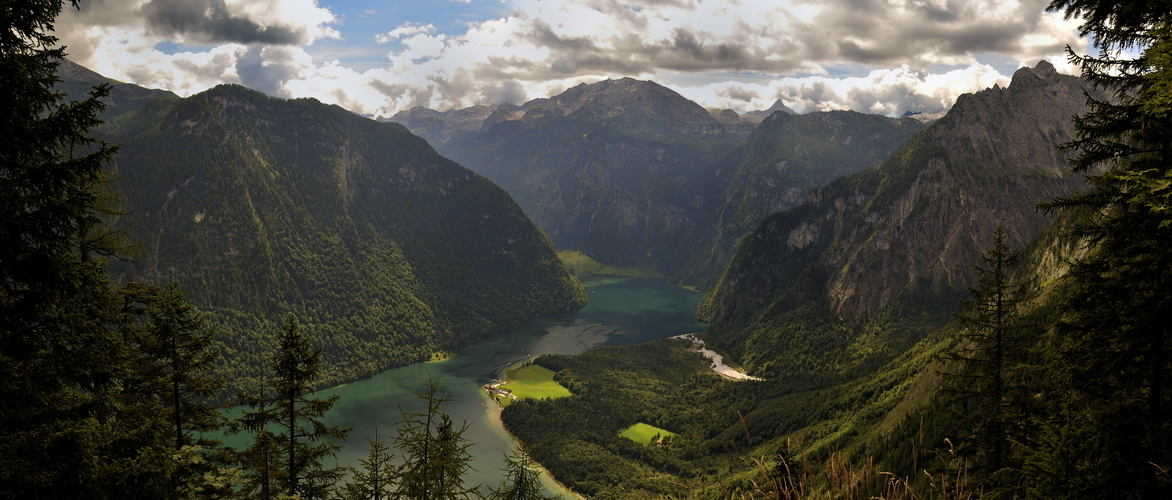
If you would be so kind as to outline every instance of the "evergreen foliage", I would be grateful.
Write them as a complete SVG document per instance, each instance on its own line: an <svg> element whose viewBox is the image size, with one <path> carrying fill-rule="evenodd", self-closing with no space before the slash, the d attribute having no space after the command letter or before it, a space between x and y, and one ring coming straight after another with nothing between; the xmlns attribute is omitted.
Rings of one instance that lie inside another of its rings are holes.
<svg viewBox="0 0 1172 500"><path fill-rule="evenodd" d="M1077 138L1062 147L1076 155L1071 161L1072 168L1087 175L1093 188L1049 203L1047 209L1075 211L1083 216L1070 235L1088 245L1087 255L1073 264L1070 274L1070 293L1058 302L1061 313L1054 341L1053 362L1055 385L1046 430L1032 470L1043 475L1049 497L1114 496L1118 498L1163 498L1172 495L1172 448L1172 419L1168 410L1172 407L1172 337L1166 312L1172 309L1172 221L1167 210L1167 180L1172 174L1172 125L1167 104L1172 60L1168 58L1172 12L1159 3L1055 0L1049 7L1071 18L1082 18L1081 33L1092 36L1100 55L1072 56L1085 77L1112 94L1110 99L1089 99L1092 111L1075 119ZM1139 51L1139 57L1122 57L1120 51ZM1069 457L1060 469L1052 466L1060 457Z"/></svg>
<svg viewBox="0 0 1172 500"><path fill-rule="evenodd" d="M351 479L342 487L342 496L348 500L381 500L392 496L398 477L398 471L385 440L380 437L376 427L374 439L368 439L368 447L369 453L366 459L358 459L362 468L352 468Z"/></svg>
<svg viewBox="0 0 1172 500"><path fill-rule="evenodd" d="M155 497L169 485L170 451L165 444L167 422L150 414L138 398L123 390L133 377L134 352L124 336L128 331L121 298L106 274L106 258L123 248L117 230L104 223L117 207L106 182L106 167L118 149L92 137L108 88L101 86L79 101L66 102L54 89L58 61L64 54L52 33L54 19L66 3L60 0L6 2L0 22L0 131L6 143L0 150L0 496L11 498L70 498L112 496Z"/></svg>
<svg viewBox="0 0 1172 500"><path fill-rule="evenodd" d="M265 333L280 327L280 319L293 312L309 326L325 347L318 384L324 386L370 376L384 369L427 359L432 352L457 349L540 316L568 311L585 304L585 292L558 260L550 244L503 191L477 175L439 156L423 141L394 124L378 123L311 99L283 100L229 84L186 98L160 98L114 119L101 132L123 143L117 166L128 207L134 214L134 233L146 255L137 261L113 267L116 276L125 281L176 282L219 329L223 352L216 374L229 380L230 389L255 391L261 384L272 339Z"/></svg>
<svg viewBox="0 0 1172 500"><path fill-rule="evenodd" d="M504 479L499 488L493 489L488 498L494 500L553 500L554 497L544 494L540 481L541 472L538 465L534 462L523 445L520 445L505 457Z"/></svg>
<svg viewBox="0 0 1172 500"><path fill-rule="evenodd" d="M425 403L426 408L423 413L410 412L400 409L402 416L397 435L394 439L395 448L403 452L403 462L400 468L394 497L423 500L468 498L475 495L476 487L465 486L463 476L470 468L471 453L467 449L472 445L463 435L467 428L467 423L456 425L448 414L441 412L442 405L451 400L439 389L438 382L433 380L428 383L425 391L413 393Z"/></svg>
<svg viewBox="0 0 1172 500"><path fill-rule="evenodd" d="M993 234L993 244L982 256L982 264L974 266L977 281L970 288L971 298L962 302L965 311L956 315L962 329L957 330L956 345L944 357L954 369L944 372L944 396L963 407L959 428L963 433L958 451L971 460L967 470L984 486L987 495L1013 497L1013 488L1020 480L1012 476L1021 471L1020 452L1014 453L1012 447L1030 442L1029 427L1024 425L1030 415L1024 409L1029 398L1027 389L1022 385L1019 367L1025 362L1024 351L1034 344L1025 335L1020 319L1029 301L1036 296L1036 285L1032 279L1015 279L1013 275L1019 252L1007 246L1004 228L998 225Z"/></svg>
<svg viewBox="0 0 1172 500"><path fill-rule="evenodd" d="M324 439L331 438L344 439L347 431L336 426L325 426L320 419L336 402L337 396L321 399L311 397L320 368L321 348L313 348L307 338L302 335L296 317L290 316L278 335L278 351L271 357L270 369L272 374L268 384L272 390L268 396L246 396L245 401L255 411L246 411L237 426L241 429L258 434L252 448L246 451L246 460L253 463L257 456L264 456L262 482L251 485L263 491L272 488L269 477L276 477L287 495L299 495L303 498L324 498L343 473L340 467L326 468L323 459L334 454L341 446ZM274 474L272 464L276 450L283 455L283 468ZM284 433L270 433L267 428L271 425L283 429Z"/></svg>
<svg viewBox="0 0 1172 500"><path fill-rule="evenodd" d="M206 441L194 439L193 433L204 433L220 429L222 417L218 408L210 403L225 386L224 379L211 376L210 372L220 354L215 342L215 331L205 325L203 315L186 301L184 292L173 284L168 284L159 292L147 312L150 323L150 333L142 350L156 364L147 372L154 375L160 384L151 391L161 396L174 429L176 451L192 444L209 445Z"/></svg>

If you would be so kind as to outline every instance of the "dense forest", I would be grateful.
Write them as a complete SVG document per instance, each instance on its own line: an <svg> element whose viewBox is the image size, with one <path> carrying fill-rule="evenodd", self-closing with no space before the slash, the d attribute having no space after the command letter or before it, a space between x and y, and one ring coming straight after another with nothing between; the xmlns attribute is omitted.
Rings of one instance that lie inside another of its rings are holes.
<svg viewBox="0 0 1172 500"><path fill-rule="evenodd" d="M682 355L683 346L631 347L544 361L574 396L508 407L504 421L556 475L583 492L605 496L925 498L1165 498L1172 492L1168 379L1172 374L1168 335L1168 199L1169 69L1169 13L1149 5L1057 1L1050 8L1084 20L1084 34L1093 35L1103 56L1070 56L1083 68L1083 83L1055 75L1046 64L1019 70L1010 87L963 96L946 116L903 145L883 165L812 191L809 203L765 218L740 244L728 268L702 304L698 315L711 324L703 338L765 381L731 382L663 360ZM638 420L679 434L662 445L644 449L618 437L620 430ZM1123 47L1143 49L1136 59L1112 56ZM1086 105L1074 111L1062 104L1072 96ZM581 419L584 410L607 418Z"/></svg>
<svg viewBox="0 0 1172 500"><path fill-rule="evenodd" d="M1172 498L1172 342L1169 338L1172 150L1172 13L1157 3L1056 0L1049 7L1079 20L1102 53L1071 57L1084 71L1078 84L1045 65L1019 70L1012 86L962 98L947 116L903 144L885 163L813 191L806 203L763 219L741 244L697 314L711 325L703 339L763 381L721 379L687 341L673 339L538 359L572 395L564 398L513 403L502 411L503 422L527 445L508 457L493 498L540 498L535 460L584 496L647 498ZM314 397L315 387L378 370L374 362L410 362L432 349L460 346L537 314L581 303L583 292L562 271L535 278L466 248L443 246L453 234L417 231L441 218L474 245L493 240L489 255L523 261L509 246L519 234L485 228L483 213L458 207L402 220L381 220L371 200L423 205L417 197L466 188L475 204L506 196L391 124L327 127L359 118L309 100L282 102L239 87L220 87L186 100L161 95L101 124L110 84L68 101L57 85L61 57L51 26L64 0L32 0L8 6L0 36L0 135L9 138L0 160L0 497L19 498L469 498L480 494L462 479L470 460L464 426L443 412L444 390L433 383L418 394L426 410L406 413L389 442L402 454L392 461L387 440L376 436L360 466L347 471L329 464L342 430L320 420L336 400ZM412 145L392 176L350 155L372 137L398 137ZM510 293L483 269L504 269L536 304L523 311L502 309L489 299ZM286 121L233 120L264 108L314 115L323 125L306 133ZM509 226L535 239L536 267L558 269L551 247L512 205ZM346 136L352 143L308 140L311 161L278 144L300 133ZM930 231L969 207L985 207L961 235ZM228 387L246 386L243 416L228 422L220 406ZM672 436L644 444L619 436L634 423L662 429ZM336 272L356 273L391 288L354 288L331 281ZM996 140L971 132L1008 123L1037 127ZM1058 104L1072 92L1084 93L1085 105L1068 125ZM242 450L225 447L207 432L245 433L252 439ZM149 174L175 177L144 182L122 202L122 186ZM130 215L155 238L136 244ZM441 171L454 171L459 182L426 183ZM223 209L228 197L248 200L246 211ZM228 275L210 272L209 259L228 262ZM144 144L166 151L166 169ZM1040 108L1020 117L1020 100ZM388 318L399 330L375 331Z"/></svg>
<svg viewBox="0 0 1172 500"><path fill-rule="evenodd" d="M380 124L313 100L281 101L238 86L224 86L187 99L102 79L66 62L53 34L53 20L67 2L48 0L6 6L0 43L4 131L11 143L1 157L0 381L0 496L11 498L365 497L396 492L400 497L427 498L462 493L460 433L441 411L442 388L420 396L433 402L422 416L407 415L396 444L422 443L418 460L351 473L325 465L337 447L323 438L342 438L346 431L320 423L334 400L313 398L316 389L426 358L435 351L458 348L538 316L574 310L586 302L584 290L559 261L549 241L498 187L438 155L423 141L394 124ZM501 458L514 482L500 485L501 495L532 489L533 466L524 453ZM252 444L235 451L206 436L246 432ZM223 402L242 402L251 408L239 420L225 421ZM370 443L373 457L384 444Z"/></svg>

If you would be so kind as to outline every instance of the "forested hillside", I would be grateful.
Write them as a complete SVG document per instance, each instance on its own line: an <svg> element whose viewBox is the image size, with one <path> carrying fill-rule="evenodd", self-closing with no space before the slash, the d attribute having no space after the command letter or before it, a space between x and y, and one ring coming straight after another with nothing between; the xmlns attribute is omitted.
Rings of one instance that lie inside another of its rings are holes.
<svg viewBox="0 0 1172 500"><path fill-rule="evenodd" d="M1088 189L1080 174L1097 172L1093 162L1070 165L1054 146L1087 135L1087 123L1070 120L1100 108L1088 106L1084 91L1103 100L1107 96L1083 79L1057 74L1049 64L1018 70L1010 86L963 96L948 114L900 147L882 165L813 190L805 204L769 216L744 238L721 280L702 302L699 316L711 324L703 337L764 382L721 381L705 369L692 369L682 346L666 344L543 361L574 396L507 408L504 418L541 462L584 491L603 495L634 491L695 497L817 495L905 497L1084 497L1088 491L1132 491L1140 499L1169 487L1162 469L1168 455L1153 447L1124 452L1129 435L1144 441L1167 431L1168 419L1151 413L1167 396L1129 384L1167 379L1169 365L1147 337L1101 331L1086 345L1078 337L1125 318L1102 309L1094 319L1083 313L1091 296L1126 311L1168 294L1141 292L1130 300L1117 288L1114 300L1091 291L1096 283L1117 283L1113 266L1090 256L1081 235L1104 234L1099 222L1072 208L1103 205L1101 194L1070 195ZM633 447L617 433L639 421L679 434L660 447ZM1096 370L1129 355L1146 360L1114 381ZM1158 283L1166 272L1154 255L1136 259L1150 275L1131 282ZM1119 416L1126 406L1137 410L1122 426L1104 419L1097 412ZM553 437L551 418L583 430ZM576 404L611 419L578 421ZM1135 241L1152 242L1163 230L1153 230ZM1144 335L1160 336L1167 330L1152 324ZM1095 432L1110 432L1110 442L1090 439ZM1111 404L1113 391L1134 398ZM1112 457L1100 460L1085 456L1089 449ZM1133 477L1143 485L1115 483L1121 477ZM1141 456L1153 458L1148 468L1137 465Z"/></svg>
<svg viewBox="0 0 1172 500"><path fill-rule="evenodd" d="M226 375L237 385L259 374L270 337L287 313L296 313L326 344L322 385L371 375L388 367L426 359L431 352L456 349L536 317L573 310L586 302L583 290L558 261L549 240L529 222L507 194L482 177L439 156L423 141L396 124L381 124L314 100L278 100L239 86L221 86L188 98L160 98L133 112L120 115L101 129L102 138L122 145L115 166L140 255L132 262L113 268L118 280L177 283L221 330Z"/></svg>

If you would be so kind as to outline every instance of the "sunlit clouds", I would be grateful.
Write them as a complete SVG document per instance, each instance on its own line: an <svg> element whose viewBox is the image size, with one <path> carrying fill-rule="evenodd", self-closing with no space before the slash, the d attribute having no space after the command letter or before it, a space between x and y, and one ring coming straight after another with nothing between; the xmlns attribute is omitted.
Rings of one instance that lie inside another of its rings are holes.
<svg viewBox="0 0 1172 500"><path fill-rule="evenodd" d="M1077 36L1077 22L1044 10L1047 1L939 1L837 0L810 2L635 0L440 2L421 19L386 18L391 24L370 23L397 2L322 3L312 0L84 0L80 13L71 9L58 18L58 33L74 60L113 78L188 95L221 83L240 83L280 97L313 97L363 114L386 115L414 106L448 109L480 104L516 103L553 94L579 83L630 76L659 82L710 108L765 109L778 98L796 110L850 109L891 115L948 108L959 94L1007 82L1013 69L1045 59L1067 73L1065 46L1084 52L1088 43ZM443 23L440 7L459 15L461 9L475 9L475 20ZM346 47L331 52L328 59L312 56L329 42ZM358 52L369 60L357 65Z"/></svg>

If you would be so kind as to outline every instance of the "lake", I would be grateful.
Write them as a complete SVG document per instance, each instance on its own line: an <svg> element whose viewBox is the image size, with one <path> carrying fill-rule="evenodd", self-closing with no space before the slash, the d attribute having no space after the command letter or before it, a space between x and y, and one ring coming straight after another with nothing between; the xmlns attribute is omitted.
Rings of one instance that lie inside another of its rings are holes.
<svg viewBox="0 0 1172 500"><path fill-rule="evenodd" d="M544 354L576 354L598 346L634 344L681 334L704 331L704 325L696 321L694 315L702 294L682 289L660 279L612 277L589 277L582 280L589 296L589 304L579 312L531 321L513 331L495 336L444 361L421 363L388 370L370 378L317 392L322 397L341 396L336 405L325 417L326 424L353 428L338 459L341 464L357 466L368 455L367 440L374 437L376 428L389 445L401 418L400 411L419 412L425 408L410 391L422 391L429 379L435 379L452 400L441 409L452 416L455 422L465 421L470 425L464 435L474 445L470 448L476 471L466 476L466 485L482 484L482 490L499 485L504 458L515 444L499 424L499 408L483 393L482 386L501 375L506 368ZM544 482L551 493L565 494L563 490L546 477Z"/></svg>

